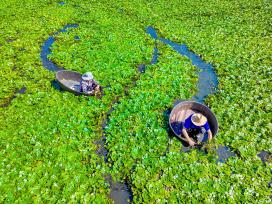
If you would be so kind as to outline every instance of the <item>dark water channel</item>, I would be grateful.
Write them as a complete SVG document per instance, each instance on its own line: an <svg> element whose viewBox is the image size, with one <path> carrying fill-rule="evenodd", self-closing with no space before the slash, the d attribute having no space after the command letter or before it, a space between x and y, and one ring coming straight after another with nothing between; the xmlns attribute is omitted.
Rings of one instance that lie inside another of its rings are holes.
<svg viewBox="0 0 272 204"><path fill-rule="evenodd" d="M270 162L272 162L272 154L270 152L266 151L262 150L264 151L262 151L257 155L261 160L263 163Z"/></svg>
<svg viewBox="0 0 272 204"><path fill-rule="evenodd" d="M196 102L204 103L205 98L210 94L211 94L215 93L218 86L218 81L217 76L211 64L205 62L196 54L188 49L188 47L184 44L178 44L167 39L158 37L157 32L155 29L149 26L147 29L147 32L153 39L158 40L165 44L170 46L176 51L183 56L187 57L191 60L193 65L197 67L200 71L198 74L198 90L197 95L193 96L193 100L198 101Z"/></svg>
<svg viewBox="0 0 272 204"><path fill-rule="evenodd" d="M157 47L157 40L158 40L172 47L176 51L182 55L187 57L193 62L191 63L201 70L198 74L199 78L198 83L198 90L197 94L192 99L202 103L209 94L215 93L218 83L216 75L211 65L203 61L200 57L189 50L185 44L180 45L169 40L163 38L159 38L155 29L151 27L147 27L147 33L155 40L153 52L153 56L148 65L155 65L158 61L159 51ZM128 203L132 202L133 194L127 182L114 182L109 174L104 178L110 185L110 196L114 201L114 202L119 204ZM48 55L52 53L50 48L55 41L55 36L62 32L66 32L70 28L76 28L79 26L76 24L67 24L64 28L50 36L43 44L40 56L44 67L51 71L57 71L65 69L58 66L53 62L48 59ZM102 123L102 136L100 140L96 142L99 147L96 153L104 158L105 163L108 163L108 154L106 144L105 128L109 120L109 116L114 109L113 106L119 103L119 99L123 96L120 96L111 103L111 108L107 112L103 122ZM228 147L220 146L217 151L219 157L218 162L225 162L227 158L231 156L235 156L235 154L229 151ZM137 66L140 73L144 73L146 69L147 64L141 64ZM125 90L125 96L131 87L136 84L135 81L132 81L132 86L126 87ZM79 36L75 36L74 40L80 40ZM64 5L64 2L60 2L60 5Z"/></svg>
<svg viewBox="0 0 272 204"><path fill-rule="evenodd" d="M116 203L120 204L127 203L131 203L133 195L131 190L127 182L121 183L123 182L113 182L111 175L106 175L105 179L110 185L110 196L112 200ZM50 60L48 59L48 55L52 53L51 47L55 41L55 37L62 32L67 32L69 28L77 28L79 24L69 24L65 26L60 31L56 32L46 40L42 46L41 52L40 56L42 61L43 66L50 71L57 71L65 69L60 67ZM99 156L104 157L105 163L108 163L108 153L106 147L106 139L104 131L108 121L108 118L114 109L113 106L118 103L121 96L119 96L116 100L112 101L110 110L106 113L106 117L102 123L102 132L103 130L102 138L98 141L96 143L99 147L96 152ZM151 63L149 64L153 64L157 62L158 55L158 51L155 44L153 57ZM57 82L53 80L52 84L56 89L61 90ZM141 64L142 70L139 71L142 73L144 73L146 65ZM73 40L80 40L80 36L75 36ZM64 5L64 2L60 2L60 5ZM136 82L131 82L134 84ZM128 92L128 89L125 91Z"/></svg>
<svg viewBox="0 0 272 204"><path fill-rule="evenodd" d="M51 48L52 45L55 41L55 36L62 32L67 32L69 28L77 28L78 26L78 24L69 24L65 26L59 31L54 33L54 35L49 37L44 43L42 46L41 54L40 55L42 62L43 66L47 69L51 71L56 71L63 70L64 68L57 66L55 63L48 59L48 55L50 55L52 53Z"/></svg>
<svg viewBox="0 0 272 204"><path fill-rule="evenodd" d="M109 174L106 178L107 181L110 185L111 190L110 195L111 199L117 204L124 204L131 203L133 198L133 193L127 181L123 182L125 183L119 182L113 182L112 178ZM103 122L102 123L102 133L103 131L102 137L98 143L96 144L99 144L99 148L97 152L99 155L104 157L104 161L108 164L108 152L106 146L106 142L105 129L109 120L110 115L114 110L113 106L119 103L119 101L122 96L118 96L111 104L111 107L107 112ZM153 55L151 61L147 64L142 64L138 65L138 70L141 74L145 73L147 65L153 65L157 63L158 61L159 52L157 47L157 43L155 42L153 51ZM129 89L130 89L136 85L136 81L132 81L132 86L128 86L124 88L125 92L124 96L128 95L128 93Z"/></svg>
<svg viewBox="0 0 272 204"><path fill-rule="evenodd" d="M200 103L204 103L205 98L209 95L215 93L218 87L218 81L217 76L212 65L203 61L200 56L189 50L187 46L184 44L179 44L167 39L159 37L156 30L152 27L151 26L147 27L147 33L154 39L160 41L165 44L170 46L172 49L176 51L183 56L185 56L189 58L194 66L195 66L199 69L198 76L198 82L197 86L198 90L196 94L192 97L192 101L193 100ZM229 147L220 145L216 151L217 153L218 158L217 162L226 162L227 159L232 156L236 156L236 154L231 151ZM188 152L191 148L187 146L183 142L183 145L185 145L182 149L183 152Z"/></svg>

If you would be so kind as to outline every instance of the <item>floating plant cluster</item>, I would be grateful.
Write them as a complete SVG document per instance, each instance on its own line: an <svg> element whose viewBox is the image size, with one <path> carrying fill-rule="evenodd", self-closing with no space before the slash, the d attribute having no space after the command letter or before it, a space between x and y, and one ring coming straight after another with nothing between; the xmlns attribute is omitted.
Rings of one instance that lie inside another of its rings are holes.
<svg viewBox="0 0 272 204"><path fill-rule="evenodd" d="M114 201L140 203L200 203L271 203L271 116L271 50L269 42L271 11L269 1L204 1L173 1L169 2L159 1L152 3L133 1L91 1L83 0L55 1L49 0L41 1L31 0L23 2L3 0L0 7L1 15L0 62L0 142L0 202L14 203L47 202L109 203ZM173 108L173 102L179 99L189 99L193 97L197 100L202 97L215 114L219 122L219 133L214 140L201 149L186 149L176 137L169 136L168 121L165 112ZM41 54L44 44L52 36L53 40L47 48L46 59L58 67L83 73L90 70L104 88L102 99L75 95L57 90L52 85L55 78L55 73L45 69ZM203 78L216 74L219 80L214 82L214 87L218 85L216 94L213 89L210 95L198 92L200 85L197 72L209 71L210 66L214 68L210 75L203 75ZM208 69L199 70L198 63L200 59ZM58 33L66 25L79 25ZM151 26L149 30L155 38L146 33L147 26ZM100 153L101 144L108 154ZM180 52L175 51L176 46L180 46ZM100 143L102 135L107 139Z"/></svg>

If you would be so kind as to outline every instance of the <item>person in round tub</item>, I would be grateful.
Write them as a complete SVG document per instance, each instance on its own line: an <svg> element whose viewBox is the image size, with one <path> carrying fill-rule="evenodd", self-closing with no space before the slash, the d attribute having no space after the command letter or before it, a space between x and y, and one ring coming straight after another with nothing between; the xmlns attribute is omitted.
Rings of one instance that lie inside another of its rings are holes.
<svg viewBox="0 0 272 204"><path fill-rule="evenodd" d="M200 113L195 113L191 115L185 120L185 121L183 125L182 132L183 134L190 146L194 146L196 143L192 138L192 137L196 137L198 140L205 137L204 136L204 135L207 131L208 135L208 140L211 140L213 136L209 126L209 124L206 117Z"/></svg>
<svg viewBox="0 0 272 204"><path fill-rule="evenodd" d="M94 92L94 91L98 91L100 87L98 83L93 79L93 76L91 72L88 72L82 75L82 79L80 83L80 91L86 93L86 94L90 94Z"/></svg>

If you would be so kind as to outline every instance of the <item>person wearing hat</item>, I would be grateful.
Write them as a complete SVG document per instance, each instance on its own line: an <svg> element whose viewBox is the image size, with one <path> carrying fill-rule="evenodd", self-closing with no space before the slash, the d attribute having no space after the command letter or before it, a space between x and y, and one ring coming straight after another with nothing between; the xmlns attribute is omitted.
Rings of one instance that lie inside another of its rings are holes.
<svg viewBox="0 0 272 204"><path fill-rule="evenodd" d="M183 125L182 132L183 134L190 146L194 146L196 143L192 138L192 137L203 138L205 133L207 132L208 134L208 139L211 140L212 138L212 133L211 131L206 117L200 113L195 113L191 115L185 120L185 121Z"/></svg>
<svg viewBox="0 0 272 204"><path fill-rule="evenodd" d="M80 83L80 88L82 93L83 92L89 94L90 94L95 91L99 90L99 86L97 82L93 79L93 76L91 72L88 72L82 75L82 79Z"/></svg>

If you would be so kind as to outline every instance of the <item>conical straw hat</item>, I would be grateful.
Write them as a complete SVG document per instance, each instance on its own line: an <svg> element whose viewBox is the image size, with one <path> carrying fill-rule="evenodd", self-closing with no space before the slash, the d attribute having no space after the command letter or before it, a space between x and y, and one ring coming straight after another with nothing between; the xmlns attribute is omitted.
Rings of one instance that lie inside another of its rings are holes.
<svg viewBox="0 0 272 204"><path fill-rule="evenodd" d="M207 122L207 118L203 115L200 113L194 113L191 118L192 123L197 126L202 126Z"/></svg>
<svg viewBox="0 0 272 204"><path fill-rule="evenodd" d="M82 79L85 80L92 80L93 78L93 76L91 72L86 72L86 73L82 75Z"/></svg>

